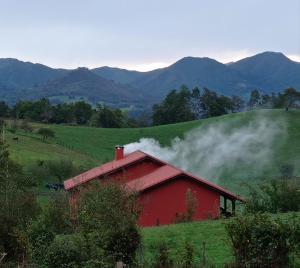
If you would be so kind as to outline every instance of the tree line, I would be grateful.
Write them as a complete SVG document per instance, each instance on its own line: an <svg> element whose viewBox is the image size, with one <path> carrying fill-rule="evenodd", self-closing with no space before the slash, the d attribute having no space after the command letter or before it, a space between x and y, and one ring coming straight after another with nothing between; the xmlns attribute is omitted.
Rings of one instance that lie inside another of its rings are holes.
<svg viewBox="0 0 300 268"><path fill-rule="evenodd" d="M153 113L152 117L153 121L153 125L157 125L174 123L194 120L198 119L211 117L248 110L270 108L285 108L288 112L289 108L300 107L300 93L293 88L288 88L282 93L261 94L258 90L253 90L250 95L248 101L245 100L238 96L232 96L230 97L218 94L214 91L207 88L201 90L197 87L191 90L184 86L183 86L178 90L172 90L161 103L153 106Z"/></svg>
<svg viewBox="0 0 300 268"><path fill-rule="evenodd" d="M226 114L255 109L283 108L287 111L291 108L300 108L300 92L290 87L281 93L262 94L259 90L253 90L247 100L237 96L225 96L207 88L199 89L197 87L191 90L184 86L179 89L170 91L161 103L153 105L152 110L152 114L143 114L139 117L130 117L127 112L118 109L114 109L107 106L98 104L95 108L83 101L53 105L48 99L43 98L36 101L19 101L13 107L9 107L4 101L0 101L0 117L8 117L18 119L24 119L46 123L65 124L88 125L96 127L112 128L135 127L140 127L152 125L160 125L187 121L218 116Z"/></svg>
<svg viewBox="0 0 300 268"><path fill-rule="evenodd" d="M25 119L27 120L45 123L87 125L98 127L109 127L114 128L129 127L133 127L137 125L137 122L133 119L128 117L127 114L119 109L110 108L104 105L97 105L95 109L88 103L81 101L70 103L66 103L54 105L47 99L43 98L36 101L18 101L13 107L9 107L4 101L0 101L0 117L6 117L18 119Z"/></svg>

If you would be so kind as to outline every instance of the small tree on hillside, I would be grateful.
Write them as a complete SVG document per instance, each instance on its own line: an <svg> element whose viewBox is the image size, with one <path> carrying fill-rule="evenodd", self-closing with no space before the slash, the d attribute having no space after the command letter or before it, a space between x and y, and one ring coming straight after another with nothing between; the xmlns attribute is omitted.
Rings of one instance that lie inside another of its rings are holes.
<svg viewBox="0 0 300 268"><path fill-rule="evenodd" d="M44 143L46 139L52 137L56 136L55 135L54 131L48 128L40 128L37 133L41 135L43 138Z"/></svg>
<svg viewBox="0 0 300 268"><path fill-rule="evenodd" d="M250 95L250 99L249 100L248 105L250 109L254 109L258 107L259 106L261 102L261 98L260 94L258 90L253 90Z"/></svg>
<svg viewBox="0 0 300 268"><path fill-rule="evenodd" d="M293 105L300 101L300 92L298 92L293 88L289 88L285 90L283 95L285 108L287 112Z"/></svg>

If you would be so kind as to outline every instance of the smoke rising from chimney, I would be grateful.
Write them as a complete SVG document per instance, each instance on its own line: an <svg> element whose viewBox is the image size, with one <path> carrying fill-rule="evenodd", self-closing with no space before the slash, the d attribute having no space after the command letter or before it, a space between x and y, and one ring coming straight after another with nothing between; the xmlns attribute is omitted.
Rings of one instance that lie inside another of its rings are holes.
<svg viewBox="0 0 300 268"><path fill-rule="evenodd" d="M257 117L241 125L241 121L235 120L228 122L217 122L207 127L205 124L186 133L182 139L177 137L172 140L170 146L161 146L157 140L150 138L142 138L137 142L132 143L125 145L125 153L127 154L136 150L141 150L147 153L170 163L184 170L192 173L202 178L215 182L220 178L227 175L230 177L246 176L250 178L255 176L264 175L272 163L276 146L285 139L285 124L280 120L272 121L261 117Z"/></svg>

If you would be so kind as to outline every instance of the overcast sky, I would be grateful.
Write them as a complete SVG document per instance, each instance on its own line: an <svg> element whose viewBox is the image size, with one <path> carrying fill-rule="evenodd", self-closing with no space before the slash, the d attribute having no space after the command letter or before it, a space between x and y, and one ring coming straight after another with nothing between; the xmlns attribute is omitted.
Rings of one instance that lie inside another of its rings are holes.
<svg viewBox="0 0 300 268"><path fill-rule="evenodd" d="M37 0L0 0L0 58L14 57L23 60L42 63L54 67L74 68L79 66L96 67L105 65L122 67L132 69L147 70L168 65L185 56L211 57L223 62L229 62L264 51L280 51L295 60L300 61L300 0L163 0Z"/></svg>

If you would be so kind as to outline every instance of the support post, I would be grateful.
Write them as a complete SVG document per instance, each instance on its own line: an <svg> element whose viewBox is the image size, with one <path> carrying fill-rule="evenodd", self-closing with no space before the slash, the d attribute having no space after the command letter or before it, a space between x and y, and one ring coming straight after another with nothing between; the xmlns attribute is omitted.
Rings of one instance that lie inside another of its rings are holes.
<svg viewBox="0 0 300 268"><path fill-rule="evenodd" d="M225 215L227 211L227 199L228 198L224 197L224 211Z"/></svg>
<svg viewBox="0 0 300 268"><path fill-rule="evenodd" d="M234 217L235 213L235 200L232 200L232 214Z"/></svg>

